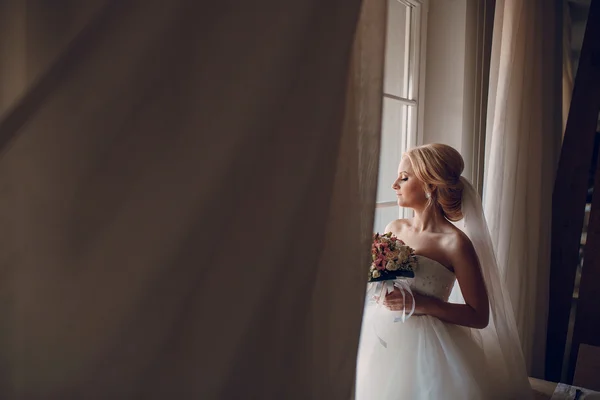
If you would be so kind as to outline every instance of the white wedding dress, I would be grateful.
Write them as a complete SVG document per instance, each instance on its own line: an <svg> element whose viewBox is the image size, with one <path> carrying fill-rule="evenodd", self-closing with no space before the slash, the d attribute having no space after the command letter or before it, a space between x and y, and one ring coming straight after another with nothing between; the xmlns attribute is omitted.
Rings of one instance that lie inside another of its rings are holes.
<svg viewBox="0 0 600 400"><path fill-rule="evenodd" d="M531 399L533 395L529 382L511 305L498 269L492 244L479 196L467 179L460 177L464 184L462 229L470 239L478 256L490 304L490 321L486 328L478 330L444 322L432 316L411 316L404 322L393 322L401 313L391 311L367 298L365 307L357 361L356 400L518 400ZM464 303L454 273L438 262L423 256L417 256L414 278L408 280L410 290L455 303Z"/></svg>
<svg viewBox="0 0 600 400"><path fill-rule="evenodd" d="M367 301L363 321L357 368L356 400L438 399L449 400L483 399L491 398L490 394L497 392L492 385L493 380L486 373L486 359L477 337L471 329L447 323L430 316L412 316L404 322L392 322L397 313L388 310L371 301ZM455 274L439 263L423 256L418 256L418 264L415 270L415 278L409 280L412 290L447 301L455 282ZM385 348L380 338L385 338Z"/></svg>

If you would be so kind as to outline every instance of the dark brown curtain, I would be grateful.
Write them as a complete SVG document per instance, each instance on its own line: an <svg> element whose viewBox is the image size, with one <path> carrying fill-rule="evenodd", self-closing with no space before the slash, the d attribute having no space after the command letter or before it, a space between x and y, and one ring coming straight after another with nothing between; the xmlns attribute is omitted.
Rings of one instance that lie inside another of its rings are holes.
<svg viewBox="0 0 600 400"><path fill-rule="evenodd" d="M0 129L0 397L6 399L348 399L352 392L375 194L380 123L385 2L381 0L234 1L144 0L61 2L5 0L0 6L15 40L1 37L0 79L2 95Z"/></svg>

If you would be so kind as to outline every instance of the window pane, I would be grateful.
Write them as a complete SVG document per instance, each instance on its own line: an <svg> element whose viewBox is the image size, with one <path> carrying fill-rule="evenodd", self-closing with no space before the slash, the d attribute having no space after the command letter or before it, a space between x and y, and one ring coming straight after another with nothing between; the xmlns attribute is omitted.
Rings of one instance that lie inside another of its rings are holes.
<svg viewBox="0 0 600 400"><path fill-rule="evenodd" d="M388 223L399 218L399 208L396 206L389 206L391 207L380 208L376 208L375 213L374 226L373 228L374 232L384 233L384 230Z"/></svg>
<svg viewBox="0 0 600 400"><path fill-rule="evenodd" d="M418 120L417 122L418 113L416 107L407 107L406 124L407 139L406 140L406 149L407 149L417 146L417 128Z"/></svg>
<svg viewBox="0 0 600 400"><path fill-rule="evenodd" d="M384 92L390 94L404 98L408 98L409 80L409 72L411 46L412 8L398 0L388 0L387 40L386 45L384 87Z"/></svg>
<svg viewBox="0 0 600 400"><path fill-rule="evenodd" d="M394 99L383 98L383 110L382 133L380 155L379 174L377 194L377 203L396 201L395 192L390 188L397 176L397 170L401 157L407 147L407 131L408 109L412 106L408 106Z"/></svg>

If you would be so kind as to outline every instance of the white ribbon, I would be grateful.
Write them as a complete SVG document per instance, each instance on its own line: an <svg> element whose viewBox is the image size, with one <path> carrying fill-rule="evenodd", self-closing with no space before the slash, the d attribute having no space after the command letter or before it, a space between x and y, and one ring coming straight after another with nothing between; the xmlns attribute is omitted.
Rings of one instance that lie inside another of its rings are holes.
<svg viewBox="0 0 600 400"><path fill-rule="evenodd" d="M389 280L376 282L369 284L372 285L368 292L373 299L375 294L379 294L379 298L377 301L377 309L381 308L381 303L387 294L393 292L396 287L399 288L402 294L403 304L401 317L394 317L393 323L401 321L404 322L414 314L415 306L414 297L409 284L405 278L397 278L394 280ZM375 318L372 325L375 333L381 344L387 348L387 342L378 334L376 326L377 317ZM412 303L410 311L407 314L406 305L406 297L407 295L411 297Z"/></svg>

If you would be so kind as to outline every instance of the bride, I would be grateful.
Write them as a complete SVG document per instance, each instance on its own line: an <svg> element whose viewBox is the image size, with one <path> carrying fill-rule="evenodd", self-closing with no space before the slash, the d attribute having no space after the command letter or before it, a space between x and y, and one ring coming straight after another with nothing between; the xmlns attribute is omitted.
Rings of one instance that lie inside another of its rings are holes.
<svg viewBox="0 0 600 400"><path fill-rule="evenodd" d="M405 153L400 163L397 178L391 187L396 191L399 206L414 209L414 219L392 221L385 232L391 232L415 250L417 257L414 278L409 281L414 298L414 314L404 322L393 322L399 311L412 308L411 297L404 295L400 287L375 301L367 298L358 356L356 394L356 400L374 400L427 399L438 400L527 399L532 397L511 306L503 288L479 197L468 181L461 176L464 166L462 156L449 145L431 144L411 149ZM462 229L457 226L459 221L463 223Z"/></svg>

